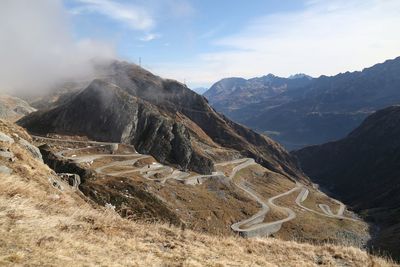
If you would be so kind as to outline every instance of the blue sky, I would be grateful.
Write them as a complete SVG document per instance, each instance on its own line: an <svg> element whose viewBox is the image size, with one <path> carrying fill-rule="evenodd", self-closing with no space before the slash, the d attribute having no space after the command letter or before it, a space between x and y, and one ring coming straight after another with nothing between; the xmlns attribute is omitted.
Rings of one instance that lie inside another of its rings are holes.
<svg viewBox="0 0 400 267"><path fill-rule="evenodd" d="M181 62L193 60L195 55L202 53L207 53L225 49L216 45L211 42L217 37L234 34L254 18L268 14L296 10L304 7L303 1L253 0L250 5L244 1L234 1L222 0L216 1L206 0L188 1L180 0L140 1L130 0L120 1L98 0L65 0L64 4L71 14L74 32L77 38L89 38L112 41L116 47L118 53L121 57L136 61L141 57L145 65L152 66L161 62L165 63L172 62ZM139 9L143 14L135 14L132 19L124 18L118 19L122 14L110 14L126 11L128 15ZM149 21L142 25L139 21Z"/></svg>
<svg viewBox="0 0 400 267"><path fill-rule="evenodd" d="M400 0L355 0L351 1L339 0L295 0L287 1L269 0L235 1L221 0L217 1L205 0L64 0L63 4L69 15L74 37L78 40L87 38L107 43L114 48L118 57L134 62L141 58L143 66L160 75L186 82L192 87L208 86L220 79L229 76L253 77L271 73L283 76L302 72L315 76L323 74L332 75L340 72L357 70L393 57L400 56Z"/></svg>
<svg viewBox="0 0 400 267"><path fill-rule="evenodd" d="M93 73L92 58L117 58L137 63L140 56L142 60L142 66L160 76L186 82L192 88L203 86L207 87L224 77L237 77L252 78L270 73L285 77L298 73L304 73L316 77L320 75L334 75L341 72L359 70L388 59L400 56L400 0L394 0L205 0L2 0L0 4L0 88L44 88L61 79L84 78Z"/></svg>
<svg viewBox="0 0 400 267"><path fill-rule="evenodd" d="M199 55L226 50L224 46L219 46L213 42L218 37L234 34L245 27L248 22L255 18L280 12L289 12L304 9L305 1L254 0L249 3L241 0L235 1L222 0L218 1L204 0L187 1L183 0L139 1L131 0L119 1L97 0L65 0L64 5L70 14L75 38L79 39L88 38L110 42L115 46L118 56L136 63L141 59L143 66L149 69L162 74L164 68L168 69L168 65L172 66L189 64L194 66ZM194 86L209 86L214 80L198 81L191 81L189 73L186 78L184 73L180 73L173 76L181 81L186 79L188 83ZM128 14L133 13L131 17L123 18L123 10ZM143 24L139 21L148 21Z"/></svg>

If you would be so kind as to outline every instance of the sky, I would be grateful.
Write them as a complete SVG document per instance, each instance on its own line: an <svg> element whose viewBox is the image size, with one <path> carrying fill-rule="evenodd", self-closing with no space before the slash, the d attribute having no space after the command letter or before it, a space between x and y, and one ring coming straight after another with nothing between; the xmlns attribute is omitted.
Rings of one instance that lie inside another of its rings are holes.
<svg viewBox="0 0 400 267"><path fill-rule="evenodd" d="M46 69L62 74L64 69L75 69L90 56L115 57L136 63L140 60L142 66L160 76L185 82L190 87L208 87L224 77L237 77L252 78L270 73L285 77L298 73L304 73L316 77L323 75L334 75L341 72L358 70L400 55L400 1L394 0L205 0L1 0L0 5L0 56L12 59L21 55L20 51L8 51L16 47L23 48L24 56L33 59L33 63L23 67L34 74L32 78L41 76L35 73L37 61L53 55L53 63L50 59ZM0 74L7 76L8 61L5 67L0 66ZM54 62L64 62L56 66ZM13 63L18 71L18 64Z"/></svg>

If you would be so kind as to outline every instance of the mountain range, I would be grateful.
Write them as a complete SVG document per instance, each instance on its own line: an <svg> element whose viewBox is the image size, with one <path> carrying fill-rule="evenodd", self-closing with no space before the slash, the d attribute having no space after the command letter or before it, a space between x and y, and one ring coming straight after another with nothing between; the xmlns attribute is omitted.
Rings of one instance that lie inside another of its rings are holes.
<svg viewBox="0 0 400 267"><path fill-rule="evenodd" d="M211 105L228 117L260 132L266 133L289 149L296 149L310 145L336 140L343 137L356 127L369 115L377 110L400 102L400 57L359 71L342 73L331 77L323 76L312 78L302 75L297 75L290 78L282 78L270 75L264 77L247 80L236 78L224 79L214 84L205 94Z"/></svg>
<svg viewBox="0 0 400 267"><path fill-rule="evenodd" d="M176 81L164 79L154 75L136 65L115 61L102 67L102 78L94 80L83 90L71 92L58 104L31 114L21 119L18 123L36 134L59 133L74 135L84 135L95 140L134 144L139 153L150 154L163 163L177 164L179 168L192 170L200 173L209 174L214 171L214 163L224 158L244 156L254 158L257 162L274 171L295 179L304 179L304 175L299 169L289 153L277 143L265 136L259 134L230 120L216 112L209 105L205 98L195 93L184 85Z"/></svg>
<svg viewBox="0 0 400 267"><path fill-rule="evenodd" d="M348 244L364 248L370 238L370 227L339 201L320 191L302 171L296 154L289 153L279 144L266 136L234 122L212 108L205 97L197 94L180 82L159 77L136 65L119 61L111 61L98 66L96 78L86 81L61 83L52 93L31 99L31 104L40 110L26 115L17 122L33 135L27 139L40 148L40 159L52 169L51 184L58 189L69 186L81 197L93 205L109 208L128 219L165 223L202 232L226 236L236 234L246 237L257 236L272 236L285 240L296 239L317 244L324 243L328 240L333 243ZM289 92L296 92L313 81L311 77L301 74L284 79L270 75L260 78L264 81L251 80L251 84L268 84L264 89L254 90L254 94L269 87L265 101ZM20 162L14 160L5 147L4 155L12 159L3 161L8 170L18 171ZM3 140L10 139L7 133Z"/></svg>

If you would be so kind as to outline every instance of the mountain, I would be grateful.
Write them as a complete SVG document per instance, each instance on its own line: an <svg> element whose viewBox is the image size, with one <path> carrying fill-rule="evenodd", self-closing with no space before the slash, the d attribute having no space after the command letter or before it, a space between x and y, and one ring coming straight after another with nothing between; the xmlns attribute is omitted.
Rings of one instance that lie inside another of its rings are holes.
<svg viewBox="0 0 400 267"><path fill-rule="evenodd" d="M202 87L199 87L192 89L193 91L200 95L203 95L208 89L209 88Z"/></svg>
<svg viewBox="0 0 400 267"><path fill-rule="evenodd" d="M135 65L116 61L102 67L97 79L92 80L87 87L57 98L47 106L43 97L40 101L45 108L23 118L17 122L34 134L32 142L39 147L44 162L62 179L93 204L112 209L125 218L155 223L161 222L219 236L240 235L244 237L269 236L285 240L297 239L315 244L330 242L338 244L348 244L364 248L370 237L368 225L342 204L318 190L300 170L294 157L272 140L230 120L212 109L205 98L195 93L179 82L160 78Z"/></svg>
<svg viewBox="0 0 400 267"><path fill-rule="evenodd" d="M105 207L92 202L78 190L67 183L58 175L32 154L26 143L33 143L32 138L21 128L9 122L0 120L1 149L15 155L13 162L0 156L0 221L1 257L0 261L2 266L93 266L97 265L114 266L129 266L133 263L143 266L277 266L285 265L292 266L304 265L309 266L394 266L390 261L371 255L361 249L324 243L323 245L307 244L294 241L285 241L273 238L244 239L232 236L211 235L162 223L145 223L120 217L110 204ZM136 203L137 208L147 208L158 204L156 198L151 198L150 205L141 207ZM136 188L138 194L148 196L147 191ZM104 183L112 178L98 179L97 183ZM131 183L127 183L130 194L133 190ZM192 194L193 201L202 196ZM194 186L186 186L185 190L193 190ZM115 186L122 183L120 177ZM4 174L5 169L13 174ZM213 221L207 220L209 226ZM211 214L216 211L208 210Z"/></svg>
<svg viewBox="0 0 400 267"><path fill-rule="evenodd" d="M365 69L361 71L342 73L331 77L323 76L311 80L303 86L293 90L286 90L278 94L265 98L264 92L251 95L255 102L247 102L243 105L236 106L231 104L237 101L241 101L237 95L228 90L223 97L227 108L222 108L219 104L210 99L215 108L235 120L260 132L266 133L289 149L296 149L310 145L336 140L343 137L360 124L368 115L377 110L400 102L400 57Z"/></svg>
<svg viewBox="0 0 400 267"><path fill-rule="evenodd" d="M304 171L309 175L311 179L337 196L378 226L380 230L371 244L383 250L390 250L395 257L400 257L400 145L400 106L393 106L378 111L366 118L363 123L346 137L338 141L309 147L293 152L298 158Z"/></svg>
<svg viewBox="0 0 400 267"><path fill-rule="evenodd" d="M1 95L0 98L0 118L9 120L14 121L32 112L36 111L36 109L32 107L25 101L19 98L7 95Z"/></svg>
<svg viewBox="0 0 400 267"><path fill-rule="evenodd" d="M248 80L241 78L226 78L219 81L212 86L208 91L203 94L214 108L218 111L235 120L242 122L247 118L250 118L256 114L247 114L245 111L246 107L259 103L293 89L299 88L309 84L312 78L305 75L296 75L289 78L284 78L278 77L272 74L267 75L262 77L249 79Z"/></svg>
<svg viewBox="0 0 400 267"><path fill-rule="evenodd" d="M240 125L235 123L216 112L210 107L205 98L195 93L179 82L160 78L137 66L123 62L114 62L102 67L102 78L92 81L88 87L68 98L58 106L31 114L20 120L19 123L30 131L37 134L58 133L74 135L84 135L92 139L100 141L120 142L133 144L140 153L153 155L159 162L174 164L183 169L187 169L202 173L211 173L214 169L214 163L224 158L244 156L254 158L257 162L274 171L282 174L292 179L306 179L290 155L280 145L268 138Z"/></svg>

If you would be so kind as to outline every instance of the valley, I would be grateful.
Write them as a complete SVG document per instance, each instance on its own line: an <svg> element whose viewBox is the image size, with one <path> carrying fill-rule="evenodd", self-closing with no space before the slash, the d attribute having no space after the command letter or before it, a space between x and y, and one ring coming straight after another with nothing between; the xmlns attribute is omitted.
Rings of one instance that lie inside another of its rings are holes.
<svg viewBox="0 0 400 267"><path fill-rule="evenodd" d="M341 203L326 196L322 196L311 184L293 183L288 180L287 191L282 191L282 185L268 193L264 193L250 181L256 176L251 172L257 171L266 172L267 170L256 163L253 159L243 158L215 163L216 171L208 175L203 175L178 169L176 167L163 165L150 156L137 153L132 145L104 142L97 142L56 135L52 137L33 136L34 141L42 149L49 149L59 162L66 161L83 169L88 173L92 173L90 178L82 177L83 184L73 183L92 199L102 205L111 206L123 216L130 218L135 214L136 219L169 221L174 224L216 234L223 233L230 235L237 233L244 237L263 237L272 235L290 239L286 233L280 233L281 228L286 228L286 224L294 220L292 224L303 225L302 219L296 220L299 213L304 217L309 217L311 212L324 221L328 221L334 226L323 234L327 235L321 239L315 235L314 241L330 240L337 243L351 243L356 246L365 246L368 239L368 226L353 214L348 212L344 215L345 206ZM146 184L146 191L161 202L154 208L155 212L163 210L162 214L148 214L138 215L135 207L125 199L136 198L145 206L150 204L141 196L132 196L129 189L131 185L128 181L140 181ZM179 196L183 191L193 193L199 196L199 191L203 191L202 195L208 194L209 200L189 199L187 204L184 198ZM211 209L209 201L221 196L222 193L226 208ZM112 194L107 201L101 201L105 196L105 187L115 188L115 182L122 188L121 192ZM351 231L355 237L349 239L337 237L340 231ZM54 163L49 162L49 156L45 156L44 160L58 172L64 171ZM226 201L235 197L237 202L242 202L242 208L233 206ZM211 189L212 184L220 188L221 184L228 184L229 190ZM284 197L297 194L295 200L281 202ZM315 202L315 198L309 199L315 195L320 195L319 202ZM311 233L302 233L300 238L304 239ZM102 193L95 185L103 184ZM231 218L227 221L219 221L227 216ZM213 190L216 195L210 194L209 190ZM212 217L206 214L210 212L214 213ZM316 220L312 224L323 223ZM269 173L276 177L277 173ZM341 230L333 225L341 226ZM338 212L333 214L331 209ZM147 190L154 186L154 190ZM175 199L170 194L175 194ZM307 208L303 203L307 202ZM283 179L278 177L274 179Z"/></svg>

